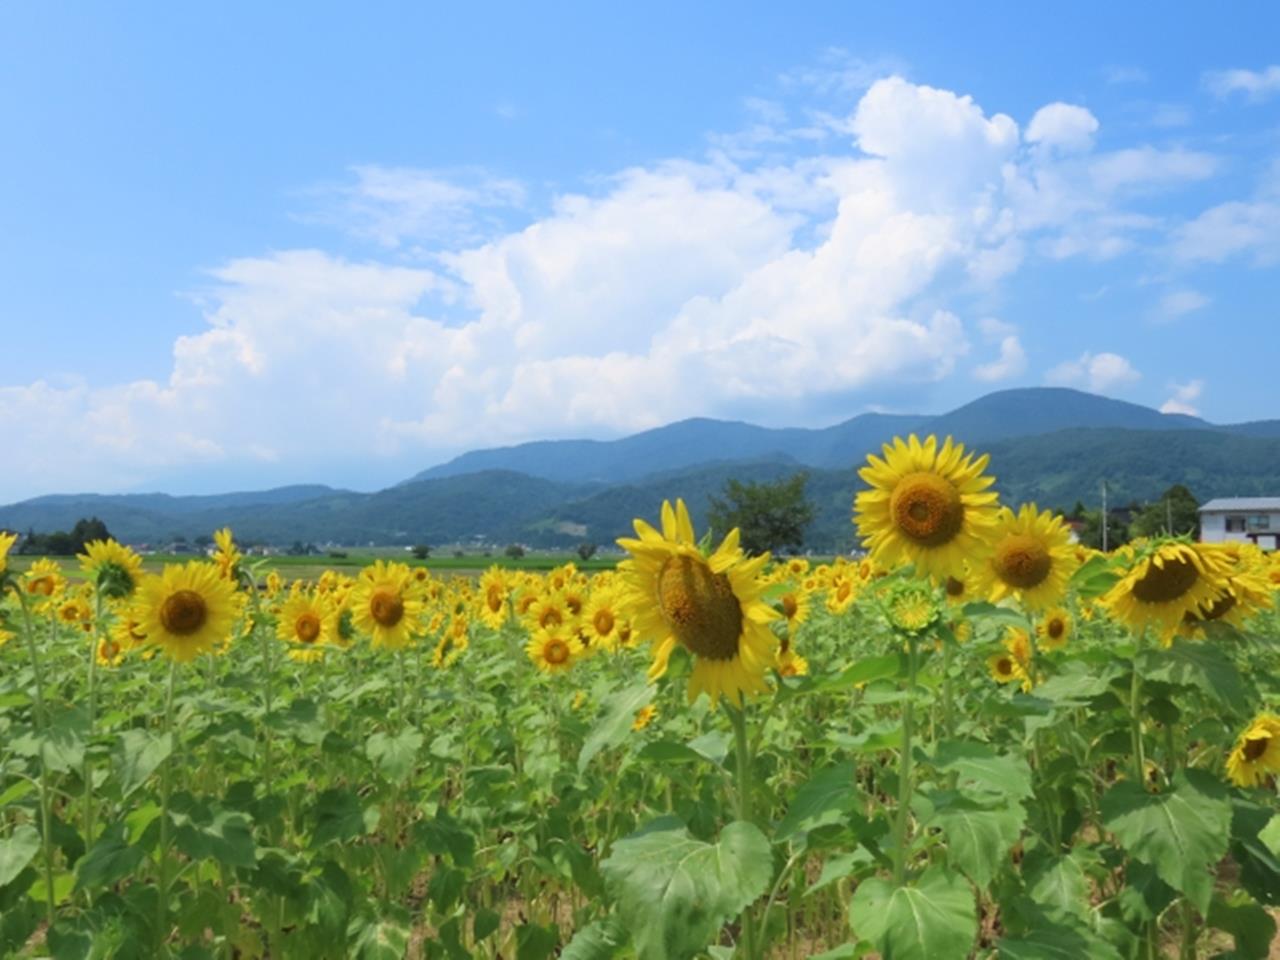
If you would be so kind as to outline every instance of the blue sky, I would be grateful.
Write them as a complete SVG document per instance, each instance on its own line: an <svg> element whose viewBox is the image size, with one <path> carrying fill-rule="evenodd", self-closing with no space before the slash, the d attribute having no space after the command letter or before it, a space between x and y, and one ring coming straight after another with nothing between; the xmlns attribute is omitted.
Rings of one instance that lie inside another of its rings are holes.
<svg viewBox="0 0 1280 960"><path fill-rule="evenodd" d="M692 414L820 426L869 409L940 411L1002 387L1060 383L1224 422L1280 416L1274 384L1280 230L1280 13L1272 3L1170 6L1156 19L1134 4L984 5L980 15L951 4L766 4L526 5L323 4L105 5L23 3L0 12L0 327L0 430L14 466L0 474L0 502L48 492L252 488L306 480L372 490L464 449L552 436L615 436Z"/></svg>

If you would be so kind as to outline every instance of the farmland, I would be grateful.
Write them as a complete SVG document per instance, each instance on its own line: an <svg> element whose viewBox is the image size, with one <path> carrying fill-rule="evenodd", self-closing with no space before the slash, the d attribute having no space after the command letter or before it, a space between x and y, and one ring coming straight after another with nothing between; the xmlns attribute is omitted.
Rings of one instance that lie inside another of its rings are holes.
<svg viewBox="0 0 1280 960"><path fill-rule="evenodd" d="M334 557L246 557L225 529L211 557L139 557L115 543L93 543L80 563L6 556L0 629L0 951L17 956L643 958L960 957L1268 957L1280 895L1278 562L1244 544L1213 547L1164 536L1105 554L1074 545L1050 512L999 509L983 457L914 436L867 463L851 527L871 551L861 560L753 557L694 528L683 501L655 502L617 558L525 557L499 566L451 556L406 562L404 550Z"/></svg>

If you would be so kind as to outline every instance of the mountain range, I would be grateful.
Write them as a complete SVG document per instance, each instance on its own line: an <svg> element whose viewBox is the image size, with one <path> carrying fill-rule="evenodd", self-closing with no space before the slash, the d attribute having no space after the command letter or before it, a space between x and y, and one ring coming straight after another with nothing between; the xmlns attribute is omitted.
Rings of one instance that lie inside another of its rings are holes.
<svg viewBox="0 0 1280 960"><path fill-rule="evenodd" d="M767 428L740 422L692 418L612 441L559 440L472 451L376 493L359 493L315 484L210 496L126 495L51 495L0 507L0 527L44 532L70 528L80 516L99 516L122 541L156 544L230 525L244 542L375 544L484 542L563 547L584 540L605 543L629 532L633 516L655 517L662 498L684 497L696 517L705 515L708 499L730 479L766 481L806 469L817 514L808 539L814 549L844 549L853 544L850 509L864 457L897 434L946 434L992 456L990 469L1005 500L1068 508L1078 500L1095 503L1104 478L1114 503L1153 498L1174 483L1185 483L1202 501L1215 496L1280 494L1280 420L1224 425L1064 388L1030 388L997 392L942 415L863 414L826 428Z"/></svg>

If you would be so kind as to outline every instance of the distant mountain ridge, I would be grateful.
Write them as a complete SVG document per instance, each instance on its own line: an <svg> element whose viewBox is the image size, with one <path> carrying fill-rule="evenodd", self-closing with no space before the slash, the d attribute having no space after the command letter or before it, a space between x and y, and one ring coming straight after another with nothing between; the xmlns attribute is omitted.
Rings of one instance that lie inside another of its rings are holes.
<svg viewBox="0 0 1280 960"><path fill-rule="evenodd" d="M1179 414L1165 414L1139 405L1064 388L1027 388L992 393L945 414L935 416L867 413L826 428L767 428L734 421L688 419L613 441L542 441L470 452L414 475L408 482L462 474L488 469L505 469L554 480L609 482L627 482L658 470L682 468L713 460L756 458L777 452L809 467L837 469L857 462L894 436L911 432L950 435L971 445L1080 427L1109 427L1146 430L1234 430L1261 426L1217 427L1201 419Z"/></svg>
<svg viewBox="0 0 1280 960"><path fill-rule="evenodd" d="M941 416L864 414L828 428L773 428L705 419L687 420L614 441L547 441L469 453L374 494L310 485L208 496L176 497L160 494L45 496L0 508L0 528L46 531L70 528L79 517L97 515L121 540L157 544L230 525L241 539L286 545L295 541L352 544L485 542L564 546L586 539L602 544L629 533L634 516L654 517L662 498L684 497L696 517L704 517L708 501L729 479L774 480L807 469L817 514L808 542L817 549L845 549L852 545L851 500L861 483L856 472L867 454L895 435L911 432L949 435L991 456L991 470L1006 501L1069 508L1077 499L1094 504L1101 479L1106 479L1114 503L1155 497L1173 483L1186 483L1200 497L1280 494L1280 420L1223 426L1067 389L1038 388L994 393Z"/></svg>

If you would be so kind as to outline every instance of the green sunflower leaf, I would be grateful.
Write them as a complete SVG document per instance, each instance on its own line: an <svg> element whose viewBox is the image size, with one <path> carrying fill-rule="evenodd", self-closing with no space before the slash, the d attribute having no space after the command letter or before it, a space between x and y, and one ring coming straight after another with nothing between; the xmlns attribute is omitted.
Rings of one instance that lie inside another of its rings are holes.
<svg viewBox="0 0 1280 960"><path fill-rule="evenodd" d="M640 960L689 960L715 940L724 924L766 892L774 868L768 840L754 824L736 821L725 826L716 844L695 840L679 820L667 816L615 844L611 856L601 864L607 887L614 899Z"/></svg>
<svg viewBox="0 0 1280 960"><path fill-rule="evenodd" d="M1232 813L1231 805L1223 786L1203 771L1179 771L1174 778L1174 789L1166 794L1149 794L1141 785L1128 781L1119 783L1103 796L1101 808L1103 825L1114 834L1124 849L1137 860L1152 865L1160 879L1186 895L1202 914L1207 914L1213 890L1214 879L1211 869L1227 852Z"/></svg>
<svg viewBox="0 0 1280 960"><path fill-rule="evenodd" d="M900 886L879 878L868 879L858 886L849 908L850 923L859 939L871 941L884 957L902 960L963 960L969 956L978 929L975 898L972 889L962 876L939 866L929 867L915 882Z"/></svg>

